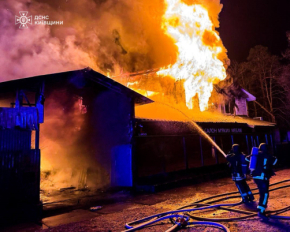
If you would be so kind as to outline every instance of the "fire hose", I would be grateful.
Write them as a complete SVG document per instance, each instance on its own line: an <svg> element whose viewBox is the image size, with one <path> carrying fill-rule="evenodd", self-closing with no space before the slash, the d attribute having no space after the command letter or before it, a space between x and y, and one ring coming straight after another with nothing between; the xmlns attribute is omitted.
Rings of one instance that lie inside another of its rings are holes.
<svg viewBox="0 0 290 232"><path fill-rule="evenodd" d="M231 198L236 198L240 197L239 192L235 191L236 192L231 192L212 196L181 207L177 209L172 211L168 211L161 213L149 216L135 221L130 222L125 225L126 230L122 232L129 232L139 230L155 223L168 219L170 219L173 226L166 231L167 232L174 231L191 225L210 226L217 227L227 232L231 231L227 227L217 222L226 222L239 220L257 216L257 212L236 209L230 208L242 204L242 201L235 203L222 204L210 205L213 203L224 200L227 200ZM200 211L215 208L246 214L247 215L239 217L231 218L209 218L194 216L189 214L189 212ZM290 216L278 216L276 215L290 210L290 206L289 206L273 211L267 211L266 214L269 214L269 218L276 219L286 220L290 220ZM284 188L290 187L290 185L286 185L278 187L268 190L272 191ZM290 181L290 179L289 179L271 184L270 186L273 186ZM198 221L188 221L191 219L200 220ZM209 200L213 200L206 203L201 203ZM194 208L185 209L189 207L196 207ZM254 195L258 194L258 192L252 194ZM258 190L256 187L253 191ZM177 218L174 221L173 218ZM132 225L136 225L135 227Z"/></svg>

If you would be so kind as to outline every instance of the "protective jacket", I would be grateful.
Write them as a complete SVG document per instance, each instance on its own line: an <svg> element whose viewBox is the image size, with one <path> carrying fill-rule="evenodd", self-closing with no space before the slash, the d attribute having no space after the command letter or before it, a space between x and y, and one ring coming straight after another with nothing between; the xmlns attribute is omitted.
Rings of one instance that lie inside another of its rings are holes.
<svg viewBox="0 0 290 232"><path fill-rule="evenodd" d="M245 156L244 154L240 152L238 147L233 146L233 148L227 156L226 158L229 162L229 164L231 168L232 175L232 179L235 181L239 181L244 179L246 178L245 176L244 167L247 167L247 164L245 160Z"/></svg>
<svg viewBox="0 0 290 232"><path fill-rule="evenodd" d="M277 163L277 159L276 157L271 155L268 151L267 146L266 144L262 144L259 149L260 149L257 159L257 161L256 168L252 171L251 172L253 179L265 180L269 180L275 174L273 170L273 166Z"/></svg>

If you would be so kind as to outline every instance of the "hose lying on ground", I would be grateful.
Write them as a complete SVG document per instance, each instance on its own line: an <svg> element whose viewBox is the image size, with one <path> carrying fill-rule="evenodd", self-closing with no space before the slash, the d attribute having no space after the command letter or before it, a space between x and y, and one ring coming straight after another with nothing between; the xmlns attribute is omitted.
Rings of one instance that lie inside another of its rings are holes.
<svg viewBox="0 0 290 232"><path fill-rule="evenodd" d="M180 228L185 227L189 225L200 225L213 226L221 229L227 232L231 231L227 227L216 222L222 221L226 222L238 220L253 217L257 215L257 212L253 212L244 210L234 209L230 207L236 206L242 204L242 201L235 203L222 204L210 205L213 203L224 200L227 200L231 198L237 198L241 196L236 194L240 193L236 191L237 192L233 192L222 194L212 196L181 207L177 209L172 211L168 211L161 213L149 216L135 221L130 222L125 225L126 230L123 232L129 232L139 230L155 223L163 220L170 219L173 224L174 225L165 232L177 231ZM198 211L202 210L210 209L215 208L232 211L248 215L232 218L207 218L195 216L188 214L190 212ZM278 216L276 215L290 210L290 206L286 207L278 210L265 212L269 214L269 218L276 219L280 219L289 220L290 217L286 216ZM286 185L278 187L268 190L272 191L284 188L290 187L290 185ZM290 179L289 179L271 184L270 186L276 185L290 181ZM196 221L190 222L189 218L197 220L201 221ZM201 203L212 199L216 199L206 203ZM186 215L178 214L179 213L186 213ZM194 208L185 209L189 207L196 207ZM256 188L251 191L259 190ZM258 194L258 192L252 194L254 195ZM227 197L221 198L219 198L224 196L228 196ZM228 197L230 195L234 195L234 196ZM173 218L177 218L174 221ZM137 225L135 227L132 225Z"/></svg>

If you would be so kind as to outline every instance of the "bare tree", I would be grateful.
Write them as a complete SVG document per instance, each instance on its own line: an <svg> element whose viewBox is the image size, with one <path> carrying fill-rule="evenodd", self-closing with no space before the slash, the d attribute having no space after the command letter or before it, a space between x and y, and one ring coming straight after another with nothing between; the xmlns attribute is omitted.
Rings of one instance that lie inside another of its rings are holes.
<svg viewBox="0 0 290 232"><path fill-rule="evenodd" d="M287 32L286 34L288 41L288 47L284 53L282 54L283 56L283 64L281 74L281 78L279 79L279 83L283 88L285 92L284 96L284 100L283 102L284 106L283 113L285 122L289 125L287 126L290 127L290 117L289 119L290 111L290 32Z"/></svg>
<svg viewBox="0 0 290 232"><path fill-rule="evenodd" d="M250 104L251 112L253 112L253 116L261 116L273 122L277 122L277 120L289 123L287 116L290 112L287 106L289 106L289 99L290 95L289 91L290 81L289 83L290 71L290 65L286 67L280 63L280 60L278 56L271 55L267 48L259 45L250 50L247 62L241 63L233 62L229 70L230 75L244 88L256 96L257 100ZM290 58L290 49L285 55Z"/></svg>

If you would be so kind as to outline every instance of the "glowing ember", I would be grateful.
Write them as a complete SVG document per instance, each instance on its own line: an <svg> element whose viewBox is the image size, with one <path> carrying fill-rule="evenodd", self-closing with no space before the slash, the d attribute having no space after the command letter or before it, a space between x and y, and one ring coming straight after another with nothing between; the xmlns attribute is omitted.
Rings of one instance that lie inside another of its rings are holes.
<svg viewBox="0 0 290 232"><path fill-rule="evenodd" d="M181 79L185 79L184 85L186 98L187 107L191 109L193 108L192 98L197 94L199 99L199 105L201 112L207 109L209 99L213 88L213 84L225 79L226 75L225 69L223 63L219 58L220 54L225 51L220 38L214 28L215 28L210 18L207 10L201 5L196 4L189 6L179 0L165 0L167 4L167 9L163 17L163 27L167 34L173 38L178 49L178 56L175 64L158 72L158 74L170 76L178 80Z"/></svg>

